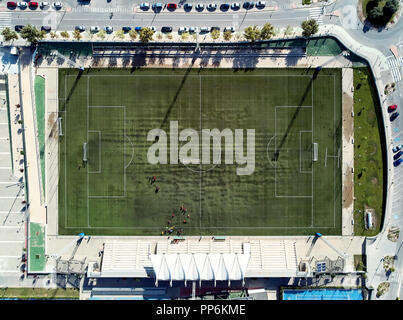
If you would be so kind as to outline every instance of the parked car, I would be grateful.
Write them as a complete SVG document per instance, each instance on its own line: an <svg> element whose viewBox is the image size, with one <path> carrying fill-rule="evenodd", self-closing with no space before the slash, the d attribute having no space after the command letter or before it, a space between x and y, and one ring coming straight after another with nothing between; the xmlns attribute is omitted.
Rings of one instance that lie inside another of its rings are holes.
<svg viewBox="0 0 403 320"><path fill-rule="evenodd" d="M125 32L129 32L132 28L128 26L124 26L123 28L122 26L122 30Z"/></svg>
<svg viewBox="0 0 403 320"><path fill-rule="evenodd" d="M174 10L177 8L177 4L175 3L168 3L167 5L167 9Z"/></svg>
<svg viewBox="0 0 403 320"><path fill-rule="evenodd" d="M97 26L91 26L90 29L91 34L92 33L96 33L100 31L100 28Z"/></svg>
<svg viewBox="0 0 403 320"><path fill-rule="evenodd" d="M172 27L166 26L164 26L161 28L161 32L166 33L171 33L172 31Z"/></svg>
<svg viewBox="0 0 403 320"><path fill-rule="evenodd" d="M394 152L395 153L402 149L403 145L398 145L396 146L391 150Z"/></svg>
<svg viewBox="0 0 403 320"><path fill-rule="evenodd" d="M224 28L224 32L227 31L229 31L233 33L234 31L235 33L235 28L231 26L226 27Z"/></svg>
<svg viewBox="0 0 403 320"><path fill-rule="evenodd" d="M113 32L113 27L111 26L107 26L105 28L104 26L104 30L107 31L105 32L109 34Z"/></svg>
<svg viewBox="0 0 403 320"><path fill-rule="evenodd" d="M394 121L399 115L399 114L400 113L397 112L393 113L390 117L390 121Z"/></svg>
<svg viewBox="0 0 403 320"><path fill-rule="evenodd" d="M265 1L258 1L256 4L256 8L260 9L264 8L266 4Z"/></svg>
<svg viewBox="0 0 403 320"><path fill-rule="evenodd" d="M403 151L400 151L393 156L394 160L396 160L400 158L403 154Z"/></svg>
<svg viewBox="0 0 403 320"><path fill-rule="evenodd" d="M51 31L51 26L42 26L41 29L42 30L48 33L49 32Z"/></svg>
<svg viewBox="0 0 403 320"><path fill-rule="evenodd" d="M179 27L178 32L179 33L184 33L188 32L188 28L186 27Z"/></svg>
<svg viewBox="0 0 403 320"><path fill-rule="evenodd" d="M162 3L156 3L152 5L152 8L153 10L158 12L162 10L163 6Z"/></svg>
<svg viewBox="0 0 403 320"><path fill-rule="evenodd" d="M58 10L62 8L62 3L60 2L54 2L53 5L54 8Z"/></svg>
<svg viewBox="0 0 403 320"><path fill-rule="evenodd" d="M216 26L212 26L214 27L211 27L210 31L216 30L220 31L220 27Z"/></svg>
<svg viewBox="0 0 403 320"><path fill-rule="evenodd" d="M390 105L388 108L388 112L392 112L396 110L397 109L397 105Z"/></svg>
<svg viewBox="0 0 403 320"><path fill-rule="evenodd" d="M135 30L136 32L140 32L142 29L142 27L138 26L134 28L136 29Z"/></svg>
<svg viewBox="0 0 403 320"><path fill-rule="evenodd" d="M140 9L144 10L146 10L144 11L149 10L150 6L149 3L141 3L140 5Z"/></svg>
<svg viewBox="0 0 403 320"><path fill-rule="evenodd" d="M15 31L18 32L20 32L24 27L24 25L16 25L15 27Z"/></svg>
<svg viewBox="0 0 403 320"><path fill-rule="evenodd" d="M229 10L230 6L229 4L225 3L220 5L220 9L221 11L225 11Z"/></svg>
<svg viewBox="0 0 403 320"><path fill-rule="evenodd" d="M21 257L21 261L24 262L28 261L27 260L26 255L26 253L23 253Z"/></svg>
<svg viewBox="0 0 403 320"><path fill-rule="evenodd" d="M211 3L207 5L207 9L210 11L212 11L216 10L217 6L216 4Z"/></svg>
<svg viewBox="0 0 403 320"><path fill-rule="evenodd" d="M403 158L402 160L401 158L393 162L394 167L396 167L400 165L403 161Z"/></svg>
<svg viewBox="0 0 403 320"><path fill-rule="evenodd" d="M149 29L150 29L154 32L158 31L156 30L158 29L154 26L150 26Z"/></svg>
<svg viewBox="0 0 403 320"><path fill-rule="evenodd" d="M185 3L184 6L184 10L188 12L192 10L193 5L189 3Z"/></svg>
<svg viewBox="0 0 403 320"><path fill-rule="evenodd" d="M252 9L254 6L254 2L244 2L243 4L243 8L247 10Z"/></svg>
<svg viewBox="0 0 403 320"><path fill-rule="evenodd" d="M189 30L190 35L191 34L195 33L197 29L195 28L197 27L190 27Z"/></svg>
<svg viewBox="0 0 403 320"><path fill-rule="evenodd" d="M204 9L204 4L197 4L195 8L196 8L197 11L203 11Z"/></svg>
<svg viewBox="0 0 403 320"><path fill-rule="evenodd" d="M30 8L38 8L39 5L38 2L29 2L28 5Z"/></svg>
<svg viewBox="0 0 403 320"><path fill-rule="evenodd" d="M200 33L208 33L210 29L207 27L201 27L200 29Z"/></svg>
<svg viewBox="0 0 403 320"><path fill-rule="evenodd" d="M7 7L9 8L13 8L17 7L17 3L16 2L12 2L10 1L8 2L7 3Z"/></svg>
<svg viewBox="0 0 403 320"><path fill-rule="evenodd" d="M234 10L239 10L241 6L240 3L232 3L231 5L231 9Z"/></svg>
<svg viewBox="0 0 403 320"><path fill-rule="evenodd" d="M26 270L26 263L22 263L24 264L21 264L20 268L21 272L25 272Z"/></svg>
<svg viewBox="0 0 403 320"><path fill-rule="evenodd" d="M40 7L42 8L40 9L44 9L48 7L49 7L49 2L41 2Z"/></svg>
<svg viewBox="0 0 403 320"><path fill-rule="evenodd" d="M85 26L79 25L81 26L77 26L76 25L75 30L79 30L81 32L85 31Z"/></svg>
<svg viewBox="0 0 403 320"><path fill-rule="evenodd" d="M27 2L18 2L17 5L18 3L18 7L22 9L27 8L28 4Z"/></svg>

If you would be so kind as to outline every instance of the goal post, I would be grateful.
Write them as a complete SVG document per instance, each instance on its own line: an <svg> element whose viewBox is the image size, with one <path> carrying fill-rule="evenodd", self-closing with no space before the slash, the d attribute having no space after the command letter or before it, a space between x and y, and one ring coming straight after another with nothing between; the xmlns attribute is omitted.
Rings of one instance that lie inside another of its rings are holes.
<svg viewBox="0 0 403 320"><path fill-rule="evenodd" d="M313 160L314 162L318 160L318 143L313 143Z"/></svg>
<svg viewBox="0 0 403 320"><path fill-rule="evenodd" d="M87 143L85 143L87 142L83 143L83 162L87 162L88 161L87 156Z"/></svg>
<svg viewBox="0 0 403 320"><path fill-rule="evenodd" d="M58 123L58 130L59 136L63 136L62 125L61 120L63 119L60 117L59 116L57 121Z"/></svg>

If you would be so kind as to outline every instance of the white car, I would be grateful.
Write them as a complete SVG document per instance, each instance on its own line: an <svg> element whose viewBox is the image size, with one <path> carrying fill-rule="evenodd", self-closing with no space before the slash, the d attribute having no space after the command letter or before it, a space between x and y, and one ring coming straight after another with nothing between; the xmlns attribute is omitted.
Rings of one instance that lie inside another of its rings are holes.
<svg viewBox="0 0 403 320"><path fill-rule="evenodd" d="M197 4L195 8L196 8L197 11L202 11L204 8L204 4Z"/></svg>
<svg viewBox="0 0 403 320"><path fill-rule="evenodd" d="M19 2L17 3L18 7L22 8L26 8L28 5L28 3L26 2Z"/></svg>
<svg viewBox="0 0 403 320"><path fill-rule="evenodd" d="M90 29L91 34L92 33L96 33L99 32L100 28L97 26L91 26Z"/></svg>
<svg viewBox="0 0 403 320"><path fill-rule="evenodd" d="M105 28L104 26L104 30L108 33L112 33L113 31L113 27L110 26L106 26Z"/></svg>
<svg viewBox="0 0 403 320"><path fill-rule="evenodd" d="M200 29L200 33L208 33L210 30L210 28L208 27L201 27Z"/></svg>
<svg viewBox="0 0 403 320"><path fill-rule="evenodd" d="M157 30L155 26L150 26L149 28L154 32L158 31Z"/></svg>
<svg viewBox="0 0 403 320"><path fill-rule="evenodd" d="M227 31L229 31L233 33L234 31L235 33L235 28L231 26L226 27L224 28L224 32Z"/></svg>
<svg viewBox="0 0 403 320"><path fill-rule="evenodd" d="M40 5L41 8L43 9L49 7L49 2L41 2Z"/></svg>
<svg viewBox="0 0 403 320"><path fill-rule="evenodd" d="M178 30L179 33L184 33L188 32L189 29L186 27L180 27Z"/></svg>
<svg viewBox="0 0 403 320"><path fill-rule="evenodd" d="M62 3L60 2L55 2L54 1L53 6L55 9L59 9L62 8Z"/></svg>
<svg viewBox="0 0 403 320"><path fill-rule="evenodd" d="M217 7L217 5L212 3L210 3L209 5L208 3L207 9L212 10L214 9L214 11Z"/></svg>
<svg viewBox="0 0 403 320"><path fill-rule="evenodd" d="M231 9L234 10L239 10L241 6L240 3L232 3L231 5Z"/></svg>
<svg viewBox="0 0 403 320"><path fill-rule="evenodd" d="M262 8L265 7L265 3L266 5L265 1L259 1L256 3L256 7L258 8Z"/></svg>
<svg viewBox="0 0 403 320"><path fill-rule="evenodd" d="M144 10L148 10L150 8L150 4L148 3L141 3L140 5L140 9Z"/></svg>
<svg viewBox="0 0 403 320"><path fill-rule="evenodd" d="M194 34L192 33L196 33L197 28L195 27L190 27L189 29L189 33Z"/></svg>

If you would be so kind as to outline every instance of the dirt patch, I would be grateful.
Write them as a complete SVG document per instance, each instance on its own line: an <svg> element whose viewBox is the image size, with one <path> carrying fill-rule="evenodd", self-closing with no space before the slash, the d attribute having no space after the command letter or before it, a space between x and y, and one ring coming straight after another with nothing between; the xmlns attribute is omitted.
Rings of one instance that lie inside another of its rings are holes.
<svg viewBox="0 0 403 320"><path fill-rule="evenodd" d="M50 129L49 138L55 137L57 133L57 128L56 113L50 113L47 124L48 124L48 128Z"/></svg>
<svg viewBox="0 0 403 320"><path fill-rule="evenodd" d="M344 179L343 196L343 208L345 209L350 207L353 203L353 174L351 170L351 167L347 166Z"/></svg>
<svg viewBox="0 0 403 320"><path fill-rule="evenodd" d="M343 109L343 126L344 138L346 141L350 141L353 136L354 132L353 125L353 116L352 118L351 113L353 110L353 99L350 95L346 94L343 94L343 105L342 103Z"/></svg>
<svg viewBox="0 0 403 320"><path fill-rule="evenodd" d="M375 185L378 183L378 179L375 177L374 176L371 180L371 182L374 186Z"/></svg>

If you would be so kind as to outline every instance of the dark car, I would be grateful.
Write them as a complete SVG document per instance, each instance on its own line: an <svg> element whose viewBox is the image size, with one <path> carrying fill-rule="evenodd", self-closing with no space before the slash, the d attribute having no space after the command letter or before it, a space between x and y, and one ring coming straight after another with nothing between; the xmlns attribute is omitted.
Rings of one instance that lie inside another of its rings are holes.
<svg viewBox="0 0 403 320"><path fill-rule="evenodd" d="M15 31L18 32L20 32L24 27L24 25L16 25L15 27Z"/></svg>
<svg viewBox="0 0 403 320"><path fill-rule="evenodd" d="M168 9L175 10L177 8L177 4L175 3L168 3L167 6Z"/></svg>
<svg viewBox="0 0 403 320"><path fill-rule="evenodd" d="M192 7L193 7L192 4L187 3L185 4L184 5L184 10L188 12L191 11Z"/></svg>
<svg viewBox="0 0 403 320"><path fill-rule="evenodd" d="M77 30L81 32L85 31L85 26L77 26L76 25L75 30Z"/></svg>
<svg viewBox="0 0 403 320"><path fill-rule="evenodd" d="M248 10L253 8L254 6L254 2L244 2L243 4L243 8Z"/></svg>
<svg viewBox="0 0 403 320"><path fill-rule="evenodd" d="M171 28L173 27L165 26L161 28L161 32L166 33L171 33L173 29Z"/></svg>
<svg viewBox="0 0 403 320"><path fill-rule="evenodd" d="M17 3L15 2L7 2L7 7L13 8L17 7Z"/></svg>
<svg viewBox="0 0 403 320"><path fill-rule="evenodd" d="M27 261L26 256L25 252L24 254L23 252L21 259L22 262L26 262Z"/></svg>
<svg viewBox="0 0 403 320"><path fill-rule="evenodd" d="M221 11L225 11L229 10L230 6L230 5L225 3L220 5L220 9Z"/></svg>
<svg viewBox="0 0 403 320"><path fill-rule="evenodd" d="M399 145L395 146L392 150L394 153L398 152L400 149L401 151L401 149L403 146L403 145Z"/></svg>
<svg viewBox="0 0 403 320"><path fill-rule="evenodd" d="M50 32L51 31L51 27L49 26L42 26L41 29L42 30L46 32Z"/></svg>
<svg viewBox="0 0 403 320"><path fill-rule="evenodd" d="M162 10L163 6L162 3L156 3L152 5L152 9L154 12L158 12Z"/></svg>
<svg viewBox="0 0 403 320"><path fill-rule="evenodd" d="M400 158L403 154L403 152L401 151L400 151L393 156L394 160L396 160Z"/></svg>
<svg viewBox="0 0 403 320"><path fill-rule="evenodd" d="M22 263L24 264L21 264L20 268L21 272L25 272L26 270L26 263Z"/></svg>
<svg viewBox="0 0 403 320"><path fill-rule="evenodd" d="M28 2L28 6L31 8L37 8L39 6L38 2Z"/></svg>
<svg viewBox="0 0 403 320"><path fill-rule="evenodd" d="M388 108L388 112L392 112L396 110L397 109L397 105L390 105Z"/></svg>
<svg viewBox="0 0 403 320"><path fill-rule="evenodd" d="M390 118L390 121L394 121L399 115L399 114L400 113L396 112L392 114Z"/></svg>
<svg viewBox="0 0 403 320"><path fill-rule="evenodd" d="M138 26L136 28L135 26L135 31L140 32L142 29L142 27Z"/></svg>
<svg viewBox="0 0 403 320"><path fill-rule="evenodd" d="M403 161L403 159L399 159L395 161L394 161L393 165L395 166L393 167L396 167L400 165Z"/></svg>
<svg viewBox="0 0 403 320"><path fill-rule="evenodd" d="M124 26L123 28L122 26L122 30L125 32L129 32L131 29L132 28L128 26Z"/></svg>
<svg viewBox="0 0 403 320"><path fill-rule="evenodd" d="M216 26L212 26L214 27L211 27L210 32L214 30L216 30L220 31L220 27Z"/></svg>

